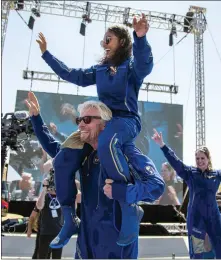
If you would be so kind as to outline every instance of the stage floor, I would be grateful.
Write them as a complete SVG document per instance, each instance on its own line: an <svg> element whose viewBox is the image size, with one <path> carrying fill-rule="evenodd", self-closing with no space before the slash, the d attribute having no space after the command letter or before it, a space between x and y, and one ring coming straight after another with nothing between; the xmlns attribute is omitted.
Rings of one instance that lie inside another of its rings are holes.
<svg viewBox="0 0 221 260"><path fill-rule="evenodd" d="M189 259L188 254L188 241L186 236L139 236L139 259L172 259L173 254L175 254L175 259ZM35 242L35 233L31 238L27 238L25 234L14 234L4 233L5 236L2 236L2 250L1 254L3 259L31 259L34 250ZM63 250L62 259L73 259L74 253L75 252L76 236L73 236L71 240L68 244Z"/></svg>

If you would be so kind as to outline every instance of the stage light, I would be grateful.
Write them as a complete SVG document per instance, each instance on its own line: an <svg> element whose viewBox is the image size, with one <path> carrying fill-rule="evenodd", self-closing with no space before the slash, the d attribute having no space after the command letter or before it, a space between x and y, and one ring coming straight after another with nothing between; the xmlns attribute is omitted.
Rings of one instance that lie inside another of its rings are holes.
<svg viewBox="0 0 221 260"><path fill-rule="evenodd" d="M17 0L19 1L14 1L15 9L16 10L22 10L24 7L24 0Z"/></svg>
<svg viewBox="0 0 221 260"><path fill-rule="evenodd" d="M86 23L90 23L93 21L90 19L91 3L89 2L87 2L86 7L85 14L82 15L82 19L83 19L80 26L80 34L83 36L85 36L86 30Z"/></svg>
<svg viewBox="0 0 221 260"><path fill-rule="evenodd" d="M40 13L37 8L33 7L34 8L31 8L32 13L37 17L40 17Z"/></svg>
<svg viewBox="0 0 221 260"><path fill-rule="evenodd" d="M33 16L30 16L28 24L29 29L33 30L35 20Z"/></svg>
<svg viewBox="0 0 221 260"><path fill-rule="evenodd" d="M86 23L85 25L84 20L81 24L80 29L80 34L83 36L85 36L86 28Z"/></svg>
<svg viewBox="0 0 221 260"><path fill-rule="evenodd" d="M177 32L176 27L173 23L169 36L169 46L173 46L173 36L175 35L177 38Z"/></svg>
<svg viewBox="0 0 221 260"><path fill-rule="evenodd" d="M38 0L34 1L35 3L31 9L32 13L37 17L40 17L40 1L36 1Z"/></svg>
<svg viewBox="0 0 221 260"><path fill-rule="evenodd" d="M169 46L173 46L173 36L171 32L169 35Z"/></svg>
<svg viewBox="0 0 221 260"><path fill-rule="evenodd" d="M83 16L82 14L83 21L88 22L86 23L91 23L92 21L88 15L84 14Z"/></svg>
<svg viewBox="0 0 221 260"><path fill-rule="evenodd" d="M189 33L191 31L192 27L191 23L192 23L193 18L194 14L194 12L190 11L188 12L187 12L185 17L184 20L184 26L183 30L185 33Z"/></svg>
<svg viewBox="0 0 221 260"><path fill-rule="evenodd" d="M132 23L129 22L130 10L130 8L125 8L123 16L123 24L130 28L132 28Z"/></svg>
<svg viewBox="0 0 221 260"><path fill-rule="evenodd" d="M28 79L28 76L27 71L23 71L23 79Z"/></svg>

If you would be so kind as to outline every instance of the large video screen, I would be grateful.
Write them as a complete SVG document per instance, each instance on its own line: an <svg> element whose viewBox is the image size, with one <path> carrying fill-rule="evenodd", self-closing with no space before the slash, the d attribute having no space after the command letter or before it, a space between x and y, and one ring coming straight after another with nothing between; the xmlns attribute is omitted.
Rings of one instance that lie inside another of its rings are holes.
<svg viewBox="0 0 221 260"><path fill-rule="evenodd" d="M157 205L178 205L182 203L183 193L183 185L182 181L170 167L167 163L160 148L155 144L151 138L154 127L163 134L164 140L175 152L182 160L183 138L182 126L183 124L183 109L182 105L147 102L142 102L139 102L139 110L142 123L142 131L136 139L136 145L142 152L153 160L158 170L162 175L167 185L164 195L152 204ZM10 158L7 177L10 189L10 194L11 200L30 201L37 199L42 188L42 181L47 176L49 171L52 166L52 160L42 148L37 138L33 135L28 139L23 135L18 138L20 146L17 150L12 150L10 154ZM75 118L77 114L77 110L78 104L82 103L88 100L96 100L96 97L91 97L63 94L35 92L39 102L41 110L41 115L45 123L49 128L50 131L58 141L63 142L65 138L77 129ZM21 111L28 110L24 102L28 95L28 91L18 90L17 93L15 111Z"/></svg>

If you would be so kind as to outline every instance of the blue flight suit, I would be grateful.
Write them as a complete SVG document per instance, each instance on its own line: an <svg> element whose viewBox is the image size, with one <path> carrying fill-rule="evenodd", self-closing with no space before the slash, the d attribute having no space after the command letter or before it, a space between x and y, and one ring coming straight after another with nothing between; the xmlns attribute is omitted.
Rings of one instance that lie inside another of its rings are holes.
<svg viewBox="0 0 221 260"><path fill-rule="evenodd" d="M106 174L108 178L123 183L131 182L129 168L126 160L124 154L133 165L135 160L140 160L141 166L144 159L140 151L134 146L129 145L129 148L125 147L123 155L122 148L126 143L133 142L141 130L140 118L138 114L138 94L144 78L151 73L153 66L153 58L150 46L147 41L146 36L141 37L137 37L136 32L133 32L134 41L133 46L133 56L125 60L116 69L116 73L112 73L111 68L111 64L100 64L93 66L88 69L70 69L62 62L56 58L47 51L43 53L42 57L45 61L60 78L80 86L85 87L96 84L97 88L98 98L112 110L113 118L106 125L104 131L99 135L98 144L98 154L101 164L101 168ZM122 213L122 231L119 238L118 244L122 245L126 245L133 242L133 238L137 236L136 232L137 228L133 229L132 218L126 217L129 215L138 215L137 223L142 216L143 212L137 212L136 208L132 208L128 205L121 203ZM78 171L80 160L75 162L75 167ZM133 153L127 150L127 149L133 149ZM134 160L134 153L138 157ZM126 224L127 230L123 229ZM66 189L65 184L62 188ZM148 166L148 159L146 163ZM143 169L144 172L146 165Z"/></svg>
<svg viewBox="0 0 221 260"><path fill-rule="evenodd" d="M189 199L187 215L187 222L189 245L189 250L190 258L195 258L202 259L205 257L204 248L204 242L206 233L207 233L211 242L216 258L221 259L221 216L218 207L216 199L216 193L219 187L221 180L221 171L208 171L202 172L199 168L186 166L175 154L168 146L164 145L161 149L169 162L179 176L184 179L189 189Z"/></svg>
<svg viewBox="0 0 221 260"><path fill-rule="evenodd" d="M164 181L156 169L152 161L147 158L148 164L146 171L143 171L143 166L139 164L138 168L142 169L142 172L137 172L129 162L129 166L132 178L132 183L113 183L112 188L113 195L116 199L110 199L104 194L103 189L105 183L106 175L100 169L100 162L98 158L97 151L88 149L85 145L82 149L68 148L60 145L51 134L47 127L44 123L40 115L36 116L32 116L31 119L35 133L43 148L54 159L53 163L55 172L58 171L61 178L56 185L62 185L64 179L65 181L72 166L71 162L78 151L81 157L82 151L87 150L79 170L80 174L81 191L82 195L81 208L81 222L77 240L75 257L85 259L135 259L138 255L138 236L130 245L124 246L117 245L116 241L118 240L119 232L121 225L121 209L116 198L128 204L135 204L139 201L143 201L152 202L161 196L164 191ZM63 195L56 192L59 200L64 199ZM72 184L73 174L72 172L72 179L68 179ZM137 162L135 160L135 168Z"/></svg>

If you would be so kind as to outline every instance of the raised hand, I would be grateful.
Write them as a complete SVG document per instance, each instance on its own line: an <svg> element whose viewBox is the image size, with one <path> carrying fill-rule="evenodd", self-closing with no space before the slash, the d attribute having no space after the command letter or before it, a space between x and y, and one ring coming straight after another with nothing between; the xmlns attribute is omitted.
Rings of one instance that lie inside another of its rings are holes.
<svg viewBox="0 0 221 260"><path fill-rule="evenodd" d="M143 37L147 33L149 29L149 25L146 18L145 14L142 13L142 17L137 19L135 16L133 19L133 27L137 35L137 37Z"/></svg>
<svg viewBox="0 0 221 260"><path fill-rule="evenodd" d="M152 137L152 141L153 140L161 147L165 146L164 145L162 134L161 131L159 134L156 129L153 129L154 133Z"/></svg>
<svg viewBox="0 0 221 260"><path fill-rule="evenodd" d="M28 99L25 100L25 103L29 110L29 115L31 116L35 115L33 116L37 116L40 112L40 107L37 99L33 92L29 92L28 95Z"/></svg>
<svg viewBox="0 0 221 260"><path fill-rule="evenodd" d="M40 32L38 36L39 36L39 40L38 38L36 41L38 43L41 50L42 54L47 50L47 42L44 35L42 35L44 34Z"/></svg>

